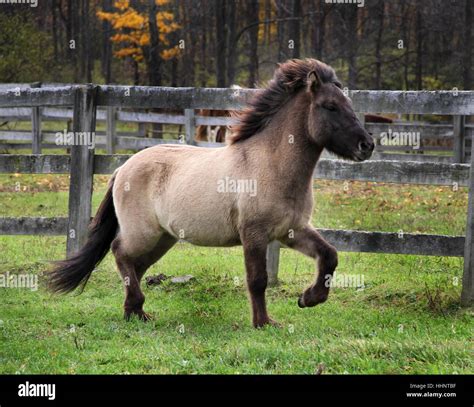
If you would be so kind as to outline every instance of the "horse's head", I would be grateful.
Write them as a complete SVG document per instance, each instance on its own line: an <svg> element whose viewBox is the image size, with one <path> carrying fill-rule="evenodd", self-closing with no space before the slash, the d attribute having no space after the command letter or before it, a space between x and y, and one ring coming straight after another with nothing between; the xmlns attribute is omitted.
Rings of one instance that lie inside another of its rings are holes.
<svg viewBox="0 0 474 407"><path fill-rule="evenodd" d="M350 159L356 161L364 161L370 157L374 148L374 142L372 138L363 127L354 112L349 98L344 95L339 82L323 82L316 71L312 71L308 74L307 81L308 91L311 96L311 103L309 113L308 123L309 135L318 145L343 158Z"/></svg>

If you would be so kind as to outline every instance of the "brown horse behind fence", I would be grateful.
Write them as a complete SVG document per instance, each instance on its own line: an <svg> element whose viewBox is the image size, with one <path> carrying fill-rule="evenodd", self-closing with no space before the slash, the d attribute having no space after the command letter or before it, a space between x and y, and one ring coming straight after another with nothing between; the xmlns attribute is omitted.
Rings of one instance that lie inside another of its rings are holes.
<svg viewBox="0 0 474 407"><path fill-rule="evenodd" d="M52 289L61 292L68 292L85 285L93 270L111 248L124 281L126 297L124 307L126 319L134 315L144 320L150 317L142 310L145 299L139 283L148 268L162 257L180 239L202 246L225 246L242 245L254 326L259 327L273 322L266 310L265 293L267 284L266 249L269 242L276 240L317 260L319 271L316 281L298 299L299 307L312 307L327 300L329 289L329 282L337 265L337 250L322 238L310 223L313 204L312 176L317 162L324 148L346 159L362 161L370 157L374 147L373 140L360 124L332 68L314 59L289 61L279 66L268 86L259 93L242 114L227 147L212 149L189 146L163 145L147 149L134 155L113 174L105 197L92 223L87 241L79 252L58 264L49 276Z"/></svg>
<svg viewBox="0 0 474 407"><path fill-rule="evenodd" d="M229 130L228 126L220 125L216 126L208 125L201 125L196 127L195 138L196 141L215 142L221 143L225 142L227 134ZM197 112L199 116L208 117L231 117L231 111L225 110L216 110L202 109Z"/></svg>

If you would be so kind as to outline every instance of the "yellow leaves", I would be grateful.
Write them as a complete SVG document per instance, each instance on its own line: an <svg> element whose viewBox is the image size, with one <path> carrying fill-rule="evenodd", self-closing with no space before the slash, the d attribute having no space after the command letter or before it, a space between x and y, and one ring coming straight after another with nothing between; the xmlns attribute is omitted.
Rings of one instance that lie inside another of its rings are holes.
<svg viewBox="0 0 474 407"><path fill-rule="evenodd" d="M165 20L173 20L174 16L173 13L164 11L161 11L157 13L157 24L161 24L164 23Z"/></svg>
<svg viewBox="0 0 474 407"><path fill-rule="evenodd" d="M156 17L156 21L159 32L163 34L168 34L175 31L181 27L177 24L178 23L173 22L174 17L173 13L168 12L164 11L161 11L157 13Z"/></svg>
<svg viewBox="0 0 474 407"><path fill-rule="evenodd" d="M122 47L113 54L119 58L125 58L129 57L138 62L143 61L143 48L150 45L149 23L147 13L141 14L131 6L129 0L118 0L113 3L117 12L105 12L101 10L96 12L97 17L101 20L109 21L116 33L111 37L111 41ZM169 45L168 35L181 27L174 20L174 14L165 10L159 10L156 15L156 23L158 30L160 43L165 46ZM166 60L174 58L179 55L179 50L176 45L169 49L163 49L160 53L161 57ZM157 7L163 7L170 3L169 0L155 0Z"/></svg>
<svg viewBox="0 0 474 407"><path fill-rule="evenodd" d="M117 30L124 29L141 30L146 28L146 23L147 21L145 17L141 15L135 10L129 9L123 14L117 14L113 20L112 19L112 24L113 28Z"/></svg>
<svg viewBox="0 0 474 407"><path fill-rule="evenodd" d="M148 34L142 34L138 32L133 32L135 33L125 34L116 34L110 38L112 42L121 43L119 42L134 44L132 45L137 45L141 46L150 44L149 43L149 38Z"/></svg>
<svg viewBox="0 0 474 407"><path fill-rule="evenodd" d="M119 50L115 51L115 53L114 53L117 57L122 58L136 55L137 54L141 53L141 49L137 48L133 48L129 47L130 48L123 48Z"/></svg>
<svg viewBox="0 0 474 407"><path fill-rule="evenodd" d="M122 11L123 11L129 8L129 0L118 0L114 2L114 7Z"/></svg>
<svg viewBox="0 0 474 407"><path fill-rule="evenodd" d="M117 15L116 13L112 13L101 11L100 10L96 12L97 17L101 20L112 21Z"/></svg>
<svg viewBox="0 0 474 407"><path fill-rule="evenodd" d="M180 47L176 46L170 49L164 50L163 50L160 54L163 59L166 60L172 59L178 56L180 52L179 48Z"/></svg>
<svg viewBox="0 0 474 407"><path fill-rule="evenodd" d="M144 46L149 45L150 41L150 37L149 33L144 33L142 34L141 34L138 42L140 46Z"/></svg>
<svg viewBox="0 0 474 407"><path fill-rule="evenodd" d="M101 11L100 10L96 12L97 17L102 20L110 21L114 29L119 30L126 28L131 29L141 29L145 28L147 22L146 18L133 9L129 9L123 13L113 13Z"/></svg>
<svg viewBox="0 0 474 407"><path fill-rule="evenodd" d="M114 42L120 42L131 41L132 37L130 35L126 34L116 34L109 39Z"/></svg>

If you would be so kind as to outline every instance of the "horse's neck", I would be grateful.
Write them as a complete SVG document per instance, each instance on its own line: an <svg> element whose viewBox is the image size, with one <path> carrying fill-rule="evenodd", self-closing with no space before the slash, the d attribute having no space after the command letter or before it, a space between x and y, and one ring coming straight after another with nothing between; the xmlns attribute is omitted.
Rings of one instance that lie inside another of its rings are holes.
<svg viewBox="0 0 474 407"><path fill-rule="evenodd" d="M307 128L309 109L309 102L304 94L300 94L295 97L293 101L289 101L275 116L261 135L255 136L255 142L262 146L266 146L266 150L271 149L270 160L274 161L275 168L279 168L281 172L285 174L289 181L294 182L300 182L306 185L312 177L316 165L322 152L322 148L316 145L310 141Z"/></svg>

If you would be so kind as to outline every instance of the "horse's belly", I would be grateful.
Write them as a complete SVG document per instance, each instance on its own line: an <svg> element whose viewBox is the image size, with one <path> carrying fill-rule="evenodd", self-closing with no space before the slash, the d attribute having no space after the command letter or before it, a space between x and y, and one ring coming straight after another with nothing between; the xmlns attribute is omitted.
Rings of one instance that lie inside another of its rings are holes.
<svg viewBox="0 0 474 407"><path fill-rule="evenodd" d="M240 239L238 235L221 236L217 235L194 235L183 239L187 242L197 246L216 247L227 247L239 245L241 244Z"/></svg>
<svg viewBox="0 0 474 407"><path fill-rule="evenodd" d="M232 246L240 243L239 235L232 220L226 215L226 208L212 207L201 208L196 206L192 206L187 209L175 206L172 210L158 210L157 214L160 225L169 233L177 238L199 246Z"/></svg>
<svg viewBox="0 0 474 407"><path fill-rule="evenodd" d="M239 235L230 226L230 225L214 221L212 222L200 222L196 223L185 219L170 219L164 226L168 232L177 238L198 246L213 246L217 247L224 246L232 246L240 243Z"/></svg>

